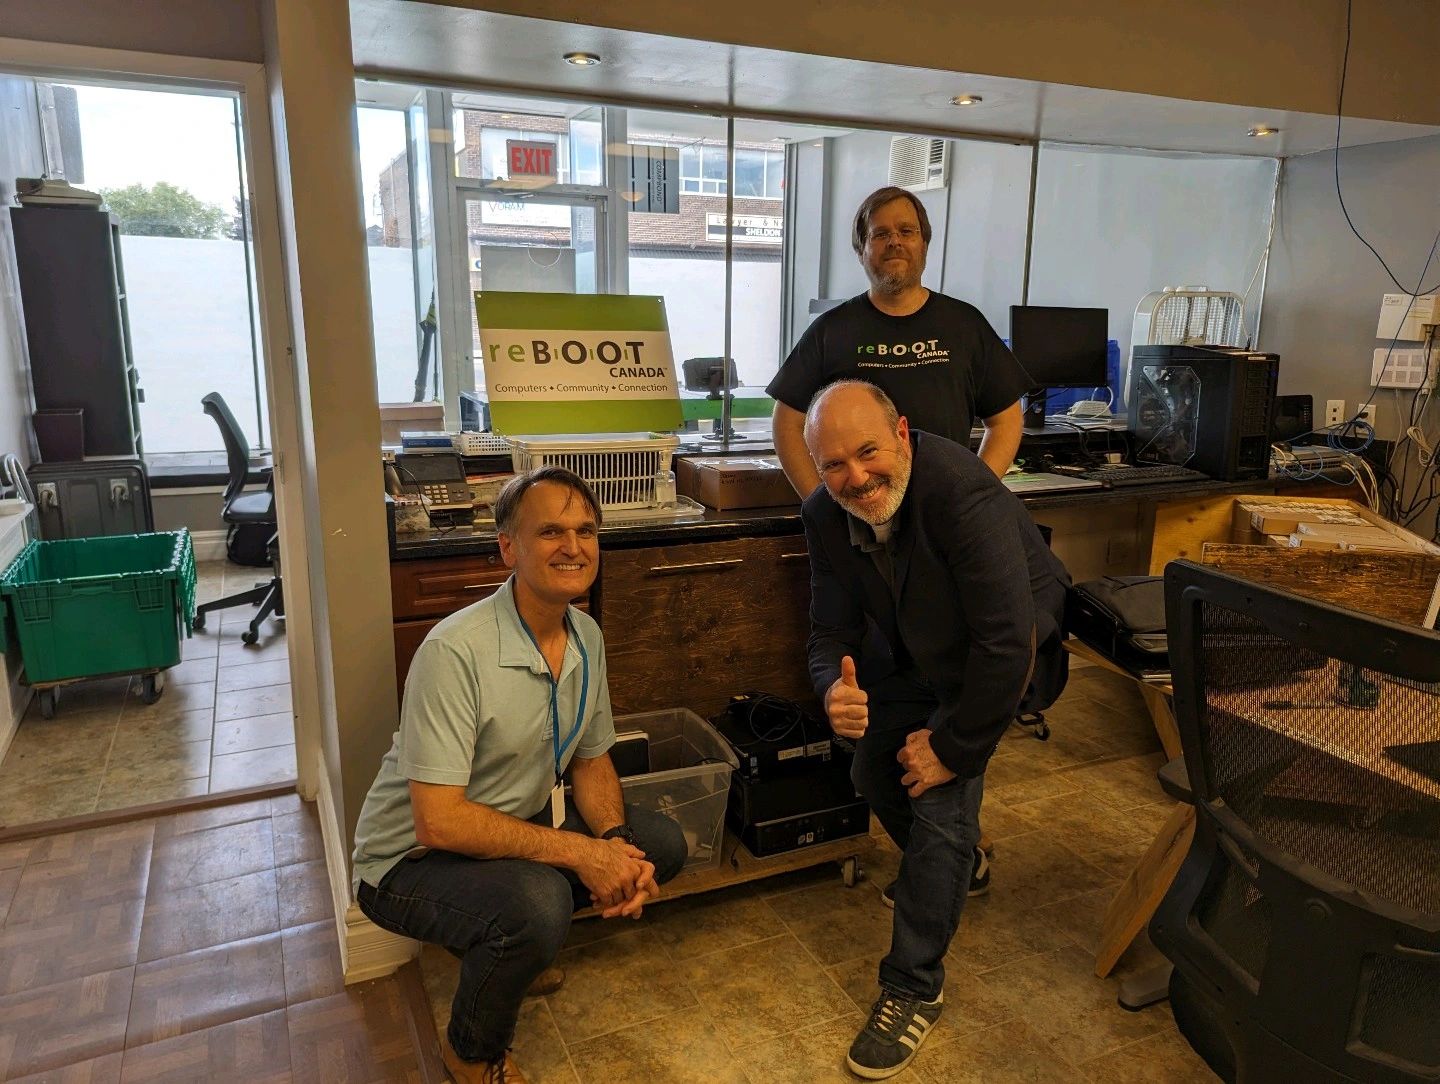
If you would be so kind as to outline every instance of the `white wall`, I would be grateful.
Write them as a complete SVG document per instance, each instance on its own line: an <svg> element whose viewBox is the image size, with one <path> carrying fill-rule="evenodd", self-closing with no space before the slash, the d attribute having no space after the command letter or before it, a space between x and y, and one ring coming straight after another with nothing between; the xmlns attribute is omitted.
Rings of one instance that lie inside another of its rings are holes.
<svg viewBox="0 0 1440 1084"><path fill-rule="evenodd" d="M1277 227L1266 290L1260 346L1280 354L1280 392L1311 395L1321 422L1326 399L1343 399L1350 411L1372 394L1369 379L1374 349L1389 344L1374 337L1382 295L1398 291L1378 262L1347 227L1336 198L1333 156L1324 152L1287 161L1277 210ZM1440 202L1434 180L1440 173L1440 137L1346 149L1342 155L1341 172L1345 202L1358 229L1385 257L1402 282L1414 289L1440 224ZM1375 392L1379 438L1393 441L1402 434L1401 411L1409 411L1410 393L1385 390ZM1429 537L1435 530L1434 506L1412 528ZM1440 283L1439 252L1425 275L1425 287ZM1426 429L1432 442L1440 436L1433 409ZM1417 477L1412 451L1409 456L1411 481Z"/></svg>
<svg viewBox="0 0 1440 1084"><path fill-rule="evenodd" d="M1029 303L1034 304L1108 307L1111 338L1120 341L1122 359L1128 356L1135 307L1145 294L1167 285L1205 285L1211 289L1243 293L1263 253L1274 186L1275 163L1269 159L1165 155L1044 144L1038 169ZM1252 328L1259 297L1258 277L1247 308L1247 320ZM1008 316L1000 330L1007 335Z"/></svg>

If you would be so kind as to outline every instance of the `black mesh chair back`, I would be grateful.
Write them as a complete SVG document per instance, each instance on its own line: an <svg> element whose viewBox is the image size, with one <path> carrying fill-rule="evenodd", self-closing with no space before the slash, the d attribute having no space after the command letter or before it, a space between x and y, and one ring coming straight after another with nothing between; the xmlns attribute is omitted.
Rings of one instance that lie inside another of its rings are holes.
<svg viewBox="0 0 1440 1084"><path fill-rule="evenodd" d="M1179 560L1166 569L1167 619L1177 721L1198 813L1193 847L1151 925L1152 939L1176 966L1171 993L1178 1023L1193 1043L1218 1029L1230 1048L1218 1056L1239 1081L1440 1081L1440 635L1309 600Z"/></svg>
<svg viewBox="0 0 1440 1084"><path fill-rule="evenodd" d="M228 478L222 500L223 504L228 505L244 488L250 465L250 450L243 432L222 396L216 391L202 397L202 408L217 424L221 432L227 456Z"/></svg>

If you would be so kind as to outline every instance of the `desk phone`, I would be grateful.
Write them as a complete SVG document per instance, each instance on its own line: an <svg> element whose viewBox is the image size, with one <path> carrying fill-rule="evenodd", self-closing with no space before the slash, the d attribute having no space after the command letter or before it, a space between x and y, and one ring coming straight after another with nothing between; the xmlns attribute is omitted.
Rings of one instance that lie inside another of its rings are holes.
<svg viewBox="0 0 1440 1084"><path fill-rule="evenodd" d="M430 451L401 451L395 455L395 466L402 494L421 496L430 511L469 511L472 507L472 497L466 478L462 457L458 453L448 450Z"/></svg>

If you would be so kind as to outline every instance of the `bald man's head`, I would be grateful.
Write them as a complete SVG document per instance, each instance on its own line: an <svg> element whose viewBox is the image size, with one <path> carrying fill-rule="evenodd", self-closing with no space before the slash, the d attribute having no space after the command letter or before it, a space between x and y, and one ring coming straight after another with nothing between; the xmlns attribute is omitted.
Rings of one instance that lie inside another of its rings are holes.
<svg viewBox="0 0 1440 1084"><path fill-rule="evenodd" d="M885 523L898 511L909 483L911 458L908 425L887 395L880 388L862 381L849 380L833 383L816 394L807 411L804 432L807 448L829 493L851 514L874 525Z"/></svg>

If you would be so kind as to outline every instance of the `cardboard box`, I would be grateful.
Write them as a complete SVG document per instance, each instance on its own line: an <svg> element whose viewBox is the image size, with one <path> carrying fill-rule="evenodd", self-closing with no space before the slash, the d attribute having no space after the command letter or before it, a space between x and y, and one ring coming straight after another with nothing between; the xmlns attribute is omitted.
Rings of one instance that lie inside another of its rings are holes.
<svg viewBox="0 0 1440 1084"><path fill-rule="evenodd" d="M799 499L782 470L775 455L728 455L724 456L680 458L676 460L677 490L682 495L690 497L715 510L767 507L785 507L798 505Z"/></svg>

